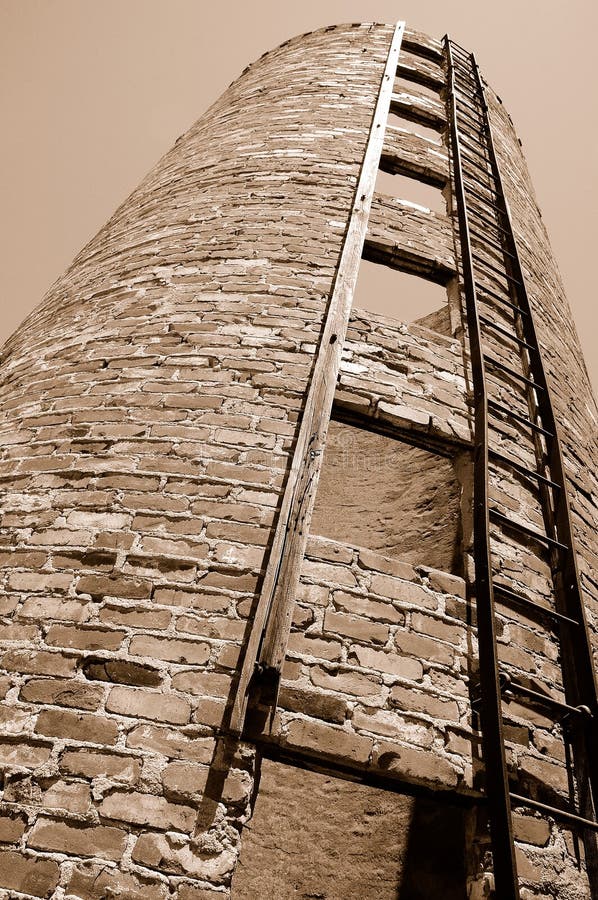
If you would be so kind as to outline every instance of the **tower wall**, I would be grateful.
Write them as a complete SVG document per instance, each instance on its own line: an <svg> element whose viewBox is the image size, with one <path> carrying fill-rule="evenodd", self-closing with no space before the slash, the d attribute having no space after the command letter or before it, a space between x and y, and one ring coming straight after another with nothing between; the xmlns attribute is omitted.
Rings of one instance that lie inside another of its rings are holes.
<svg viewBox="0 0 598 900"><path fill-rule="evenodd" d="M193 900L228 896L245 825L259 796L261 756L309 763L395 791L438 792L475 818L482 769L469 691L476 674L475 624L471 594L471 429L467 351L456 287L459 253L450 198L446 216L376 194L363 255L449 285L451 327L447 335L420 324L396 320L354 309L337 387L335 418L411 442L451 461L460 487L462 563L459 573L375 552L364 539L340 543L314 531L308 545L276 714L268 729L256 722L242 743L224 740L233 693L263 575L328 299L332 292L393 28L361 25L330 28L294 39L254 63L155 167L7 343L2 358L3 501L0 660L3 789L0 821L0 888L30 896L165 898ZM596 473L595 408L571 320L514 131L501 105L493 97L492 114L526 271L529 275L561 421L590 616L595 616L595 538L591 529L591 487ZM588 895L563 832L546 833L531 816L518 823L526 878L539 888L556 878L579 898ZM551 782L566 791L567 770L547 721L538 716L529 730L514 703L510 753L524 782ZM419 135L388 126L383 153L388 168L447 187L449 158ZM556 646L523 618L502 624L504 664L557 683ZM399 64L402 75L442 89L444 75L440 42L407 31ZM532 548L506 540L500 558L532 591L548 592L546 566ZM397 93L394 110L443 132L445 105L416 88ZM534 522L534 498L524 485L508 498L518 514ZM472 881L476 879L474 827L461 825ZM524 456L519 435L505 426L504 440Z"/></svg>

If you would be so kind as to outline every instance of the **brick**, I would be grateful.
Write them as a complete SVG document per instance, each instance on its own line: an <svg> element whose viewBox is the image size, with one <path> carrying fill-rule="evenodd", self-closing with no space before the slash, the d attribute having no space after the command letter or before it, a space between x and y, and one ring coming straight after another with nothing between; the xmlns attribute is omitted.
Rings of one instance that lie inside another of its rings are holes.
<svg viewBox="0 0 598 900"><path fill-rule="evenodd" d="M116 513L100 513L84 511L73 511L67 517L67 523L72 526L102 530L110 529L118 531L126 527L130 521L130 516L126 514Z"/></svg>
<svg viewBox="0 0 598 900"><path fill-rule="evenodd" d="M412 680L420 680L423 675L423 667L420 661L409 657L405 657L383 651L378 651L371 648L355 646L351 651L350 658L355 658L360 666L366 668Z"/></svg>
<svg viewBox="0 0 598 900"><path fill-rule="evenodd" d="M456 787L459 778L458 771L446 760L435 753L419 749L388 742L381 742L375 749L372 761L372 766L396 777L410 782L432 784L445 787Z"/></svg>
<svg viewBox="0 0 598 900"><path fill-rule="evenodd" d="M395 704L402 710L408 713L413 712L423 713L431 717L442 720L459 721L459 712L457 703L453 700L442 698L432 694L415 691L396 685L391 690L390 696L391 702Z"/></svg>
<svg viewBox="0 0 598 900"><path fill-rule="evenodd" d="M455 646L459 646L465 638L466 630L461 624L453 623L417 613L413 613L411 625L413 631L443 640Z"/></svg>
<svg viewBox="0 0 598 900"><path fill-rule="evenodd" d="M138 717L176 724L185 724L189 721L191 710L189 703L181 698L157 692L122 686L115 686L110 692L106 704L106 711L136 718Z"/></svg>
<svg viewBox="0 0 598 900"><path fill-rule="evenodd" d="M226 674L211 672L203 672L192 671L175 674L172 679L172 689L194 695L227 698L230 692L232 684L232 679L230 675Z"/></svg>
<svg viewBox="0 0 598 900"><path fill-rule="evenodd" d="M212 759L215 747L214 738L201 736L194 733L182 733L180 729L174 729L145 724L141 724L134 728L127 737L127 747L151 751L165 756L172 759L186 759L204 763L209 763Z"/></svg>
<svg viewBox="0 0 598 900"><path fill-rule="evenodd" d="M381 602L362 595L345 593L346 592L334 591L333 598L334 604L344 612L366 617L375 621L398 624L405 622L405 614L390 603Z"/></svg>
<svg viewBox="0 0 598 900"><path fill-rule="evenodd" d="M92 549L82 552L77 550L73 551L58 553L55 552L52 557L53 567L57 569L62 569L64 568L77 570L86 569L91 569L99 571L112 571L116 562L116 553L103 550Z"/></svg>
<svg viewBox="0 0 598 900"><path fill-rule="evenodd" d="M224 542L218 544L215 549L215 559L219 562L223 564L240 568L247 568L258 571L261 570L264 563L265 549L260 547L242 546Z"/></svg>
<svg viewBox="0 0 598 900"><path fill-rule="evenodd" d="M129 651L132 656L150 657L175 662L202 665L206 663L210 657L211 649L209 644L191 640L169 639L144 635L134 636L131 642Z"/></svg>
<svg viewBox="0 0 598 900"><path fill-rule="evenodd" d="M429 585L432 590L454 595L462 599L466 599L466 585L463 578L433 569L426 568L422 569L428 578Z"/></svg>
<svg viewBox="0 0 598 900"><path fill-rule="evenodd" d="M254 593L257 587L258 581L258 577L253 574L232 574L229 572L224 572L213 570L201 578L200 586L203 588L215 588L215 589L241 593Z"/></svg>
<svg viewBox="0 0 598 900"><path fill-rule="evenodd" d="M97 710L103 698L104 689L100 686L89 685L83 682L61 679L43 678L30 680L23 685L20 692L20 699L26 702L73 707L86 710Z"/></svg>
<svg viewBox="0 0 598 900"><path fill-rule="evenodd" d="M329 632L342 635L353 639L383 644L387 641L389 634L388 627L380 623L371 621L367 619L327 610L324 619L324 629Z"/></svg>
<svg viewBox="0 0 598 900"><path fill-rule="evenodd" d="M154 687L158 686L163 682L163 677L160 671L153 667L136 663L126 659L108 659L88 657L82 665L82 670L85 677L93 680L137 686Z"/></svg>
<svg viewBox="0 0 598 900"><path fill-rule="evenodd" d="M198 798L204 791L209 773L209 767L186 761L169 763L162 772L162 782L165 796L170 799L189 798Z"/></svg>
<svg viewBox="0 0 598 900"><path fill-rule="evenodd" d="M411 604L427 608L435 609L437 606L437 601L435 597L421 586L408 581L401 580L390 576L382 575L373 575L371 581L371 589L372 593L407 604Z"/></svg>
<svg viewBox="0 0 598 900"><path fill-rule="evenodd" d="M126 756L86 749L64 751L60 760L60 769L67 774L92 779L99 777L105 777L113 781L122 782L133 784L138 780L141 769L141 761L131 756Z"/></svg>
<svg viewBox="0 0 598 900"><path fill-rule="evenodd" d="M183 540L171 540L148 536L142 539L141 544L144 553L156 555L162 555L169 554L181 558L204 559L208 557L210 548L207 542L195 542Z"/></svg>
<svg viewBox="0 0 598 900"><path fill-rule="evenodd" d="M28 838L28 846L41 850L66 853L70 855L86 857L95 856L115 861L121 860L125 845L127 836L126 832L111 826L76 826L57 820L38 818Z"/></svg>
<svg viewBox="0 0 598 900"><path fill-rule="evenodd" d="M211 698L205 698L198 703L193 714L193 721L198 724L208 726L214 728L219 728L223 726L225 715L225 701Z"/></svg>
<svg viewBox="0 0 598 900"><path fill-rule="evenodd" d="M344 566L304 560L301 570L302 577L324 582L334 585L340 585L348 587L357 587L357 579L351 570Z"/></svg>
<svg viewBox="0 0 598 900"><path fill-rule="evenodd" d="M193 845L181 842L175 844L164 835L145 833L139 837L133 849L132 858L134 862L153 868L159 868L161 872L175 874L205 880L217 885L229 882L237 857L236 850L226 849L217 855L207 855L199 850L195 851Z"/></svg>
<svg viewBox="0 0 598 900"><path fill-rule="evenodd" d="M448 666L452 666L455 658L455 650L449 646L424 635L415 634L408 631L398 630L395 636L395 643L397 647L402 653L409 654L430 662L436 662Z"/></svg>
<svg viewBox="0 0 598 900"><path fill-rule="evenodd" d="M292 632L289 637L288 646L288 653L329 660L331 661L340 660L342 653L342 644L337 641L324 639L314 635L304 634L300 632Z"/></svg>
<svg viewBox="0 0 598 900"><path fill-rule="evenodd" d="M13 766L33 769L45 763L48 759L52 749L50 744L45 744L38 741L28 740L26 744L21 737L16 741L0 738L0 767L5 766Z"/></svg>
<svg viewBox="0 0 598 900"><path fill-rule="evenodd" d="M132 525L133 530L140 532L156 531L171 535L176 535L199 536L203 530L204 526L202 518L185 516L177 518L173 516L169 518L166 514L158 515L153 515L141 513L136 515Z"/></svg>
<svg viewBox="0 0 598 900"><path fill-rule="evenodd" d="M100 815L109 819L114 819L136 825L166 830L191 831L195 823L197 812L194 807L172 803L161 797L138 792L125 792L115 791L102 799L98 808Z"/></svg>
<svg viewBox="0 0 598 900"><path fill-rule="evenodd" d="M353 557L353 550L344 544L338 543L312 534L308 539L306 551L306 556L322 561L328 561L343 564L351 564Z"/></svg>
<svg viewBox="0 0 598 900"><path fill-rule="evenodd" d="M14 804L13 809L17 804L24 805L39 805L41 802L41 788L39 782L32 774L12 771L6 774L4 788L4 801L10 804Z"/></svg>
<svg viewBox="0 0 598 900"><path fill-rule="evenodd" d="M0 850L0 887L37 897L48 897L57 886L60 874L59 866L54 860L40 859L25 856L21 853L8 850Z"/></svg>
<svg viewBox="0 0 598 900"><path fill-rule="evenodd" d="M168 588L156 588L154 595L154 602L160 604L190 608L197 608L206 613L226 611L230 605L230 599L227 595L194 590L183 590Z"/></svg>
<svg viewBox="0 0 598 900"><path fill-rule="evenodd" d="M142 879L131 873L125 872L91 863L81 863L73 869L66 890L68 896L72 895L80 900L108 900L108 898L122 898L122 900L164 900L168 895L168 886L162 882Z"/></svg>
<svg viewBox="0 0 598 900"><path fill-rule="evenodd" d="M8 582L9 589L20 591L43 591L47 593L54 591L67 591L72 581L71 575L65 574L45 574L29 572L12 572L9 577Z"/></svg>
<svg viewBox="0 0 598 900"><path fill-rule="evenodd" d="M87 575L79 578L76 588L78 594L88 594L95 598L101 598L105 596L133 599L149 599L151 595L152 585L150 581L138 578L96 575Z"/></svg>
<svg viewBox="0 0 598 900"><path fill-rule="evenodd" d="M0 813L0 843L17 843L25 831L26 821L24 817L18 814L12 815Z"/></svg>
<svg viewBox="0 0 598 900"><path fill-rule="evenodd" d="M414 407L410 407L399 404L392 404L381 401L378 405L378 413L380 417L386 421L390 422L395 426L405 428L413 428L419 430L426 431L429 429L431 418L430 414L422 411Z"/></svg>
<svg viewBox="0 0 598 900"><path fill-rule="evenodd" d="M335 723L343 723L347 714L347 702L339 698L318 692L300 688L296 688L283 685L280 690L278 704L282 708L294 712L302 713L309 716Z"/></svg>
<svg viewBox="0 0 598 900"><path fill-rule="evenodd" d="M76 671L76 658L66 656L62 654L43 651L19 650L13 650L5 653L2 658L2 666L7 670L27 674L34 674L64 676L74 675Z"/></svg>
<svg viewBox="0 0 598 900"><path fill-rule="evenodd" d="M317 722L296 719L290 723L285 739L285 744L290 747L315 752L324 756L337 758L346 762L367 763L373 747L373 742L371 738L360 735L329 725Z"/></svg>
<svg viewBox="0 0 598 900"><path fill-rule="evenodd" d="M43 710L38 717L35 730L39 734L49 736L109 745L115 743L118 737L118 726L114 721L106 717L62 710Z"/></svg>
<svg viewBox="0 0 598 900"><path fill-rule="evenodd" d="M116 607L104 606L99 613L99 620L107 624L121 625L131 628L139 628L151 630L162 630L167 628L171 619L171 613L167 610L137 607L133 608L125 607ZM165 601L158 599L158 590L155 599L158 604Z"/></svg>
<svg viewBox="0 0 598 900"><path fill-rule="evenodd" d="M41 545L45 547L64 547L73 546L80 547L92 542L92 532L81 529L70 531L66 528L44 528L31 535L29 542L33 544Z"/></svg>
<svg viewBox="0 0 598 900"><path fill-rule="evenodd" d="M101 532L95 537L94 546L98 548L113 549L122 549L127 550L134 544L135 535L124 532Z"/></svg>
<svg viewBox="0 0 598 900"><path fill-rule="evenodd" d="M298 587L297 592L297 600L306 604L323 607L327 605L329 594L329 589L323 586L301 582Z"/></svg>
<svg viewBox="0 0 598 900"><path fill-rule="evenodd" d="M215 521L210 523L206 529L206 537L226 541L235 541L241 544L251 544L260 547L266 546L270 537L270 530L267 528L262 528L258 525L242 525L237 522L217 522Z"/></svg>
<svg viewBox="0 0 598 900"><path fill-rule="evenodd" d="M329 671L319 666L315 666L310 669L310 677L313 683L319 687L341 693L346 693L358 696L369 696L380 693L381 685L379 680L359 673L348 671L342 673Z"/></svg>
<svg viewBox="0 0 598 900"><path fill-rule="evenodd" d="M177 631L200 635L206 638L239 641L243 639L247 626L247 622L243 620L221 617L207 619L195 617L182 616L177 619L176 624Z"/></svg>
<svg viewBox="0 0 598 900"><path fill-rule="evenodd" d="M525 843L532 844L538 846L546 846L550 838L551 831L549 823L544 819L530 815L525 815L515 812L513 815L514 835L516 840Z"/></svg>
<svg viewBox="0 0 598 900"><path fill-rule="evenodd" d="M396 576L403 579L414 581L418 580L417 574L412 566L400 560L389 558L370 550L359 548L359 562L361 566L379 573Z"/></svg>
<svg viewBox="0 0 598 900"><path fill-rule="evenodd" d="M22 550L17 548L17 549L0 552L0 567L15 568L20 567L34 569L40 568L46 563L46 555L42 552L38 552ZM14 522L15 526L25 524L17 518ZM2 519L4 524L8 524L7 519L10 517L6 516Z"/></svg>
<svg viewBox="0 0 598 900"><path fill-rule="evenodd" d="M9 703L0 703L0 733L7 734L14 734L29 730L33 717L33 713L28 709L19 707Z"/></svg>
<svg viewBox="0 0 598 900"><path fill-rule="evenodd" d="M40 632L38 627L31 625L27 625L12 623L10 624L2 624L1 632L2 641L7 642L33 642L38 636Z"/></svg>
<svg viewBox="0 0 598 900"><path fill-rule="evenodd" d="M70 598L62 596L52 597L46 595L29 597L23 604L19 612L20 617L34 619L40 621L58 620L76 622L82 621L89 616L89 607L87 602L79 598Z"/></svg>
<svg viewBox="0 0 598 900"><path fill-rule="evenodd" d="M519 777L530 782L532 786L537 785L540 792L544 786L548 787L550 793L557 791L566 796L568 789L567 769L551 761L541 758L526 755L519 758L518 763L518 769Z"/></svg>
<svg viewBox="0 0 598 900"><path fill-rule="evenodd" d="M85 650L117 650L121 645L125 636L125 632L91 626L83 627L78 627L66 626L51 626L48 630L45 640L48 645Z"/></svg>
<svg viewBox="0 0 598 900"><path fill-rule="evenodd" d="M405 720L394 711L359 705L355 707L351 719L352 726L359 731L364 730L384 737L395 738L400 734L402 739L411 744L427 749L431 748L434 738L434 730L433 726Z"/></svg>
<svg viewBox="0 0 598 900"><path fill-rule="evenodd" d="M62 781L56 781L53 785L43 792L41 803L45 807L51 809L62 809L74 813L82 815L88 811L91 799L89 786L80 782L76 782L66 783Z"/></svg>

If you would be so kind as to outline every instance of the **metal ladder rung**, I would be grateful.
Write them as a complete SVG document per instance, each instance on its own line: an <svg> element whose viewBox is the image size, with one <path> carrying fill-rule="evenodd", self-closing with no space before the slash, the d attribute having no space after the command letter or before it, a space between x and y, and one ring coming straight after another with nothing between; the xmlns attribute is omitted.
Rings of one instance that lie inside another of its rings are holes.
<svg viewBox="0 0 598 900"><path fill-rule="evenodd" d="M464 106L457 108L457 116L469 121L475 131L482 137L484 136L484 132L482 128L479 127L479 122L477 122L474 116L470 114ZM461 102L456 100L456 103Z"/></svg>
<svg viewBox="0 0 598 900"><path fill-rule="evenodd" d="M581 706L577 707L569 705L550 696L526 687L515 680L509 675L504 672L500 674L501 691L505 694L509 692L520 695L538 703L560 710L565 716L576 715L592 718L592 714L588 707Z"/></svg>
<svg viewBox="0 0 598 900"><path fill-rule="evenodd" d="M539 481L547 485L556 490L560 490L561 486L557 483L538 472L527 467L523 464L511 458L492 448L488 448L488 454L498 461L520 472L526 476Z"/></svg>
<svg viewBox="0 0 598 900"><path fill-rule="evenodd" d="M484 292L495 300L509 307L522 316L529 316L529 312L523 309L516 304L500 295L495 291L487 287L483 284L476 283L476 289L482 292Z"/></svg>
<svg viewBox="0 0 598 900"><path fill-rule="evenodd" d="M514 603L533 610L539 614L554 620L555 623L563 622L569 625L579 626L580 623L574 619L542 605L505 587L499 583L493 582L493 589L494 593Z"/></svg>
<svg viewBox="0 0 598 900"><path fill-rule="evenodd" d="M467 145L462 142L461 151L462 149L462 155L466 153L475 155L482 159L490 165L491 165L491 161L489 157L484 153L479 150L475 147Z"/></svg>
<svg viewBox="0 0 598 900"><path fill-rule="evenodd" d="M477 106L469 101L467 94L463 94L459 91L456 91L455 95L457 99L457 102L462 104L476 113L480 115L480 118L483 118L483 108Z"/></svg>
<svg viewBox="0 0 598 900"><path fill-rule="evenodd" d="M475 86L476 84L474 79L471 74L471 68L469 68L460 61L455 60L453 63L453 68L457 76L455 81L461 80L466 81Z"/></svg>
<svg viewBox="0 0 598 900"><path fill-rule="evenodd" d="M565 551L569 550L568 546L530 527L509 518L492 507L488 509L491 518L508 528L522 532L535 540Z"/></svg>
<svg viewBox="0 0 598 900"><path fill-rule="evenodd" d="M495 229L499 232L503 233L505 236L509 237L509 232L503 226L489 218L485 216L479 211L474 207L470 208L472 209L468 209L468 215L470 216L475 215L479 219L484 222L490 227Z"/></svg>
<svg viewBox="0 0 598 900"><path fill-rule="evenodd" d="M598 822L561 809L512 792L509 793L511 802L515 805L519 805L526 806L533 809L550 814L556 818L560 818L566 821L572 822L583 827L598 831Z"/></svg>
<svg viewBox="0 0 598 900"><path fill-rule="evenodd" d="M464 57L471 60L472 53L468 51L451 38L450 41L451 49L457 51Z"/></svg>
<svg viewBox="0 0 598 900"><path fill-rule="evenodd" d="M491 201L486 197L478 192L473 188L468 185L465 188L467 192L471 193L472 195L476 197L481 201L487 206L497 211L502 215L504 215L504 208L496 204Z"/></svg>
<svg viewBox="0 0 598 900"><path fill-rule="evenodd" d="M511 376L527 384L533 388L538 390L545 391L544 387L533 380L502 363L493 357L486 354L485 357L486 362L493 367L505 372Z"/></svg>
<svg viewBox="0 0 598 900"><path fill-rule="evenodd" d="M468 158L464 153L462 156L462 161L466 163L469 166L473 166L479 171L487 175L490 180L492 177L492 173L489 167L489 162L487 162L487 166L485 167L480 164L472 158Z"/></svg>
<svg viewBox="0 0 598 900"><path fill-rule="evenodd" d="M521 286L522 284L521 280L512 276L484 258L474 251L472 254L472 258L476 260L481 265L485 266L496 273L501 277L514 284Z"/></svg>
<svg viewBox="0 0 598 900"><path fill-rule="evenodd" d="M477 229L472 229L470 226L470 232L473 232L478 242L494 249L498 252L516 261L517 257L513 253L506 249L499 243L488 238L485 232L478 232Z"/></svg>
<svg viewBox="0 0 598 900"><path fill-rule="evenodd" d="M469 182L472 182L478 185L482 190L486 191L493 196L494 200L489 200L486 197L484 202L493 203L495 199L499 199L499 196L495 193L493 188L487 185L485 181L474 173L471 169L466 169L465 165L473 167L475 164L470 159L464 162L463 170ZM491 173L487 171L484 173L487 177L487 181L491 181ZM473 190L468 182L467 190ZM478 168L476 164L476 169L483 172L485 171Z"/></svg>
<svg viewBox="0 0 598 900"><path fill-rule="evenodd" d="M537 347L520 338L510 331L482 314L478 318L488 327L499 332L510 340L530 351L537 352Z"/></svg>
<svg viewBox="0 0 598 900"><path fill-rule="evenodd" d="M530 419L512 410L496 401L489 399L488 402L488 408L492 407L507 416L513 418L532 429L544 435L549 438L553 438L554 434L541 426L538 425Z"/></svg>

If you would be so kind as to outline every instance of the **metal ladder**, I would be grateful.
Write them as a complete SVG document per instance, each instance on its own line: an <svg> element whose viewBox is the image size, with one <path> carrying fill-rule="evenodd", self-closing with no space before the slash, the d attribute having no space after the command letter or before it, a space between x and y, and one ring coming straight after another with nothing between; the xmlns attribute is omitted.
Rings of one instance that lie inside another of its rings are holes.
<svg viewBox="0 0 598 900"><path fill-rule="evenodd" d="M447 88L448 120L461 249L461 262L469 338L474 412L474 553L480 677L478 702L496 892L499 900L515 900L520 897L513 833L512 807L528 808L562 822L585 840L589 879L595 879L596 806L598 799L598 698L573 537L561 447L508 205L504 196L482 79L475 58L446 36L445 49L448 68ZM562 723L566 745L572 753L575 782L567 802L560 808L511 791L506 757L503 702L515 697L520 704L540 705L548 717ZM559 637L565 702L506 673L498 658L496 604L520 611ZM549 607L508 585L497 570L495 539L502 533L543 548L552 573L553 605ZM544 526L536 529L516 520L490 498L489 473L534 484ZM499 424L507 422L528 433L535 465L529 466L491 446ZM509 393L516 384L522 404L501 402L493 395L501 383ZM502 360L487 351L493 341L501 348Z"/></svg>

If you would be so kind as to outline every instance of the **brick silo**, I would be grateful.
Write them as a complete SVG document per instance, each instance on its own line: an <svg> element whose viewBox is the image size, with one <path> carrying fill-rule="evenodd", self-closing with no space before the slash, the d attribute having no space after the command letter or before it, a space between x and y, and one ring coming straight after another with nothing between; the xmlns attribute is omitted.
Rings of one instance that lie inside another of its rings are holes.
<svg viewBox="0 0 598 900"><path fill-rule="evenodd" d="M590 898L595 881L596 691L592 665L598 592L596 535L596 408L569 310L513 125L468 51L398 26L346 24L294 38L254 63L162 159L5 345L2 358L1 735L0 896L148 900L415 898ZM408 315L404 311L423 278L437 291L438 304ZM383 269L393 297L388 316L376 312L381 282L356 278ZM401 195L405 185L427 185L440 201L435 209Z"/></svg>

